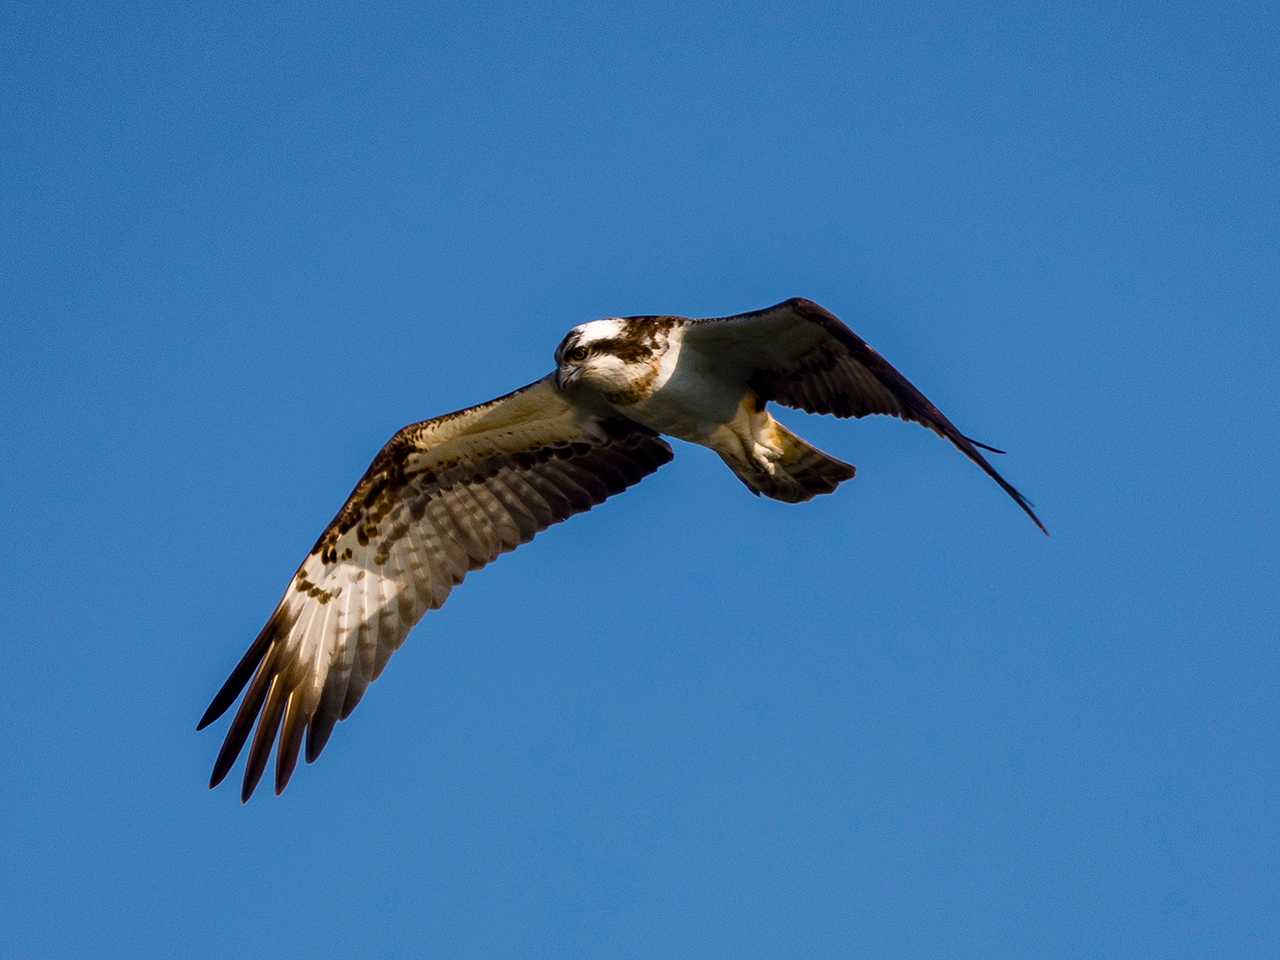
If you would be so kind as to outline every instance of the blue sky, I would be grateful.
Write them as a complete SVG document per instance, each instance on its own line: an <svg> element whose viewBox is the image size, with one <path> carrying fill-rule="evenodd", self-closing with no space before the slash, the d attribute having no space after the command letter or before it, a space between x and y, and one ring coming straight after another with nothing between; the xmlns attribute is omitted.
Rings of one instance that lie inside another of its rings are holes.
<svg viewBox="0 0 1280 960"><path fill-rule="evenodd" d="M7 694L0 702L5 956L1180 957L1271 956L1280 933L1276 379L1280 293L1280 66L1275 8L1262 4L587 6L183 8L101 4L5 6L0 25L0 313ZM283 798L204 789L225 723L197 736L194 721L270 611L294 567L384 440L402 424L493 397L544 373L566 328L609 313L737 313L795 295L818 299L878 347L967 432L1011 451L999 464L1054 531L1048 540L972 465L924 430L889 420L847 422L782 414L801 433L860 469L837 494L797 508L751 498L711 453L679 443L675 462L634 490L476 574L416 630L317 764L299 770Z"/></svg>

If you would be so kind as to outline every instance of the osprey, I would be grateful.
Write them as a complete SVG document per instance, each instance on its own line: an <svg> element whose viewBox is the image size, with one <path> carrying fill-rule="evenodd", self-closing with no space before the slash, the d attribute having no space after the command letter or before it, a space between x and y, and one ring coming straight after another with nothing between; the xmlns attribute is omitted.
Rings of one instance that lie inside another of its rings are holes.
<svg viewBox="0 0 1280 960"><path fill-rule="evenodd" d="M836 317L809 299L792 299L766 309L717 319L650 316L602 319L571 329L555 351L556 371L499 399L405 427L386 444L299 567L273 614L208 706L196 729L202 729L221 716L248 686L212 769L211 788L224 779L254 729L240 796L246 802L259 782L278 737L275 790L281 793L294 771L305 737L307 762L317 758L338 720L346 718L426 611L440 607L461 579L554 524L621 492L673 458L662 433L712 448L752 493L794 504L830 492L856 473L853 466L820 451L777 422L766 409L769 402L844 418L884 413L921 424L948 440L997 483L1046 534L1030 503L995 470L980 451L1003 452L967 437L898 371Z"/></svg>

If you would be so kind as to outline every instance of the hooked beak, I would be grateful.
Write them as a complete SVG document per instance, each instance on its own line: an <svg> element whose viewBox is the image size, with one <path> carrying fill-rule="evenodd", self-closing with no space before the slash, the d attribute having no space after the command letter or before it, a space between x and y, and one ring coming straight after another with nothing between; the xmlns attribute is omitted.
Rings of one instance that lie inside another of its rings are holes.
<svg viewBox="0 0 1280 960"><path fill-rule="evenodd" d="M556 383L558 388L563 391L573 385L578 379L582 368L575 366L557 368L556 377Z"/></svg>

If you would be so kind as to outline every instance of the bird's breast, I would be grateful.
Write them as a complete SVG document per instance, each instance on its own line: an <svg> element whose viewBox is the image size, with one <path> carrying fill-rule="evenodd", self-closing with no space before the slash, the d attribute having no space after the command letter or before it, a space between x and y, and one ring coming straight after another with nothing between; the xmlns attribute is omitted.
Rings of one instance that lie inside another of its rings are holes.
<svg viewBox="0 0 1280 960"><path fill-rule="evenodd" d="M718 375L713 363L696 351L682 348L679 338L673 337L667 350L659 361L648 390L624 410L627 416L656 431L699 443L705 443L716 430L733 419L745 393L743 385Z"/></svg>

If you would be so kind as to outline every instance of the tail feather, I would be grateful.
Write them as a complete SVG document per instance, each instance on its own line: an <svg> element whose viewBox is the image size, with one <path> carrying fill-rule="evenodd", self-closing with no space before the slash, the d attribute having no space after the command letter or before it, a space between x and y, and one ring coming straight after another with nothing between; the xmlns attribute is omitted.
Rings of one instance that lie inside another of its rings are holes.
<svg viewBox="0 0 1280 960"><path fill-rule="evenodd" d="M818 495L833 492L840 483L853 477L856 473L853 466L827 454L803 440L777 422L772 422L775 444L781 448L782 456L770 464L772 471L760 462L719 452L725 463L754 494L790 503L807 501Z"/></svg>

